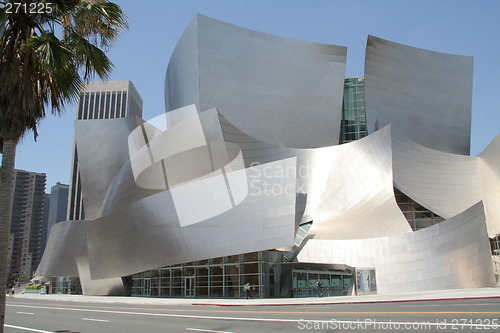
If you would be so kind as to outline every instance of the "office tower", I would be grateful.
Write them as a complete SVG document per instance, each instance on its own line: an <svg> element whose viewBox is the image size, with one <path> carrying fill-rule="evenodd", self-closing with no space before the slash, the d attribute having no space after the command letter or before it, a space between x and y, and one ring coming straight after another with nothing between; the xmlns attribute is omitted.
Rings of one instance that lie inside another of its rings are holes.
<svg viewBox="0 0 500 333"><path fill-rule="evenodd" d="M367 136L365 104L365 96L364 77L347 77L344 82L344 90L340 136L339 144L351 142Z"/></svg>
<svg viewBox="0 0 500 333"><path fill-rule="evenodd" d="M15 170L15 190L12 210L11 229L11 270L13 274L17 274L20 279L24 280L29 279L39 263L41 258L40 244L44 210L44 203L46 176L44 173L38 173L19 170Z"/></svg>
<svg viewBox="0 0 500 333"><path fill-rule="evenodd" d="M100 82L88 82L85 86L81 93L77 108L76 119L80 120L120 118L130 116L142 117L142 99L137 91L131 81L102 81ZM67 215L67 220L83 220L85 218L78 162L78 154L76 145L75 143L73 153L72 166L70 182Z"/></svg>
<svg viewBox="0 0 500 333"><path fill-rule="evenodd" d="M55 223L66 220L66 216L68 200L69 185L58 182L51 188L50 200L49 217L49 231L51 226Z"/></svg>
<svg viewBox="0 0 500 333"><path fill-rule="evenodd" d="M42 254L45 247L50 230L53 225L58 222L66 220L67 209L68 201L69 185L58 182L57 181L56 185L52 186L50 194L46 194L46 199L45 211L44 215L47 215L47 220L42 231L42 240L41 244L42 248Z"/></svg>

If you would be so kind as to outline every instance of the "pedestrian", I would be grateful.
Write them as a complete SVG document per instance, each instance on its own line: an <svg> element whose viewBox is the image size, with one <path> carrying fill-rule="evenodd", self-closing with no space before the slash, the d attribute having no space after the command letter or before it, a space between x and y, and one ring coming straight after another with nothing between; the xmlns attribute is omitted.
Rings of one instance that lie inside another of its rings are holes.
<svg viewBox="0 0 500 333"><path fill-rule="evenodd" d="M248 300L249 296L252 300L253 298L251 294L251 287L249 283L247 283L244 285L244 289L246 293L246 299Z"/></svg>
<svg viewBox="0 0 500 333"><path fill-rule="evenodd" d="M317 287L318 297L322 297L323 296L322 291L322 283L320 279L317 279Z"/></svg>

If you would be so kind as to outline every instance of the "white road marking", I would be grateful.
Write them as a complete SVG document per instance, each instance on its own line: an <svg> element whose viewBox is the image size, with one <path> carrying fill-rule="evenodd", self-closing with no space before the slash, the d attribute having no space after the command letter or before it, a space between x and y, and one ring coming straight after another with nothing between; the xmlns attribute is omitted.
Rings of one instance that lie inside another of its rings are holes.
<svg viewBox="0 0 500 333"><path fill-rule="evenodd" d="M88 318L80 318L83 320L89 321L104 322L109 322L109 320L96 319Z"/></svg>
<svg viewBox="0 0 500 333"><path fill-rule="evenodd" d="M52 333L54 332L48 331L35 329L23 327L11 325L4 324L4 327L12 328L22 330L34 332L43 333Z"/></svg>
<svg viewBox="0 0 500 333"><path fill-rule="evenodd" d="M15 313L21 314L30 315L34 315L34 313L28 312L17 312Z"/></svg>
<svg viewBox="0 0 500 333"><path fill-rule="evenodd" d="M87 309L69 308L65 308L42 306L20 305L14 305L8 304L8 306L15 307L34 308L67 311L75 311L101 313L134 315L153 316L161 317L182 318L221 320L243 321L260 322L278 322L301 323L323 323L327 324L332 322L332 320L320 320L298 319L257 318L247 317L222 317L212 316L190 315L156 313L140 312L120 311L108 310ZM463 327L490 329L498 329L499 325L497 324L492 325L488 324L459 323L447 322L445 319L444 322L426 323L432 327L437 325L440 329L443 327L447 327L451 326L453 328L458 326ZM369 323L375 323L379 325L405 325L422 324L417 322L383 322L369 321ZM335 323L348 324L359 324L361 321L335 320ZM46 331L34 331L39 332L46 333Z"/></svg>
<svg viewBox="0 0 500 333"><path fill-rule="evenodd" d="M8 304L8 306L15 307L46 309L66 311L79 311L84 312L103 313L116 314L137 315L150 316L167 317L182 318L203 319L224 320L247 321L275 322L298 322L298 319L280 319L262 318L240 317L224 317L210 316L192 315L172 314L158 313L138 312L107 310L88 309L68 308L42 306L22 305L18 305Z"/></svg>
<svg viewBox="0 0 500 333"><path fill-rule="evenodd" d="M464 304L457 303L453 304L446 304L446 306L489 306L493 304L489 303L491 304L484 303L480 304ZM429 305L425 305L425 307L443 307L443 305L441 304L427 304ZM420 307L423 305L406 305L402 304L404 305L398 305L401 307Z"/></svg>
<svg viewBox="0 0 500 333"><path fill-rule="evenodd" d="M234 332L222 331L210 330L204 329L190 328L186 328L186 330L191 331L203 332L216 333L236 333Z"/></svg>

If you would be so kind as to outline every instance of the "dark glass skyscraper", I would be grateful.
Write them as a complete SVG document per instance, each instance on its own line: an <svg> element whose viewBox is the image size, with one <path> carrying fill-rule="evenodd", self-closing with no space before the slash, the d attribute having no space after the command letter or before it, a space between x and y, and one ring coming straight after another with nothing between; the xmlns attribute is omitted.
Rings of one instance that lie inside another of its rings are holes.
<svg viewBox="0 0 500 333"><path fill-rule="evenodd" d="M365 102L365 92L364 77L350 77L346 78L345 77L342 115L340 137L339 143L341 144L351 142L367 136Z"/></svg>

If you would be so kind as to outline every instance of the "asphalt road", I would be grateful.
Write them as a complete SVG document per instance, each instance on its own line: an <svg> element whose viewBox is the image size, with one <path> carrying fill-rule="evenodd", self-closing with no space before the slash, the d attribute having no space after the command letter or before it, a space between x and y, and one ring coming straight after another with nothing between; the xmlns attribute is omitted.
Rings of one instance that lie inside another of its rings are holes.
<svg viewBox="0 0 500 333"><path fill-rule="evenodd" d="M126 304L107 304L52 301L11 298L7 300L5 333L40 332L94 333L98 332L125 333L203 332L226 333L305 332L452 332L461 331L500 332L500 299L418 302L360 304L305 305L301 306L196 306L192 305L170 306Z"/></svg>

